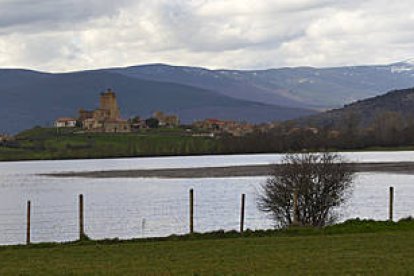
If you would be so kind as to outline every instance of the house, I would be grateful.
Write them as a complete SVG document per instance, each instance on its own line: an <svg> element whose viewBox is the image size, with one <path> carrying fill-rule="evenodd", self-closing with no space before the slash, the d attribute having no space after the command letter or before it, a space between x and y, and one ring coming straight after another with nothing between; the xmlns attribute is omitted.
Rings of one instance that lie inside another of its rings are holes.
<svg viewBox="0 0 414 276"><path fill-rule="evenodd" d="M158 112L154 112L153 117L157 119L159 122L159 126L162 127L178 127L180 123L179 121L179 117L176 115L169 115L162 113L164 112L156 111Z"/></svg>
<svg viewBox="0 0 414 276"><path fill-rule="evenodd" d="M206 119L202 121L198 121L194 123L194 126L201 129L217 131L222 130L227 126L234 123L234 122L229 121L225 121L209 118L211 119Z"/></svg>
<svg viewBox="0 0 414 276"><path fill-rule="evenodd" d="M315 134L315 135L319 133L319 130L317 128L313 127L308 127L304 130L310 133Z"/></svg>
<svg viewBox="0 0 414 276"><path fill-rule="evenodd" d="M4 142L8 140L9 140L9 136L8 136L4 134L0 134L0 143Z"/></svg>
<svg viewBox="0 0 414 276"><path fill-rule="evenodd" d="M146 120L141 119L141 118L137 116L131 119L130 120L132 130L136 131L140 129L144 129L147 128L146 121Z"/></svg>
<svg viewBox="0 0 414 276"><path fill-rule="evenodd" d="M229 128L225 129L226 132L232 134L230 135L241 137L239 136L244 136L246 135L254 132L254 126L250 124L234 124L236 125L231 125Z"/></svg>
<svg viewBox="0 0 414 276"><path fill-rule="evenodd" d="M93 113L95 112L86 110L83 109L80 109L79 112L79 118L78 118L80 122L82 122L87 119L92 118L93 118Z"/></svg>
<svg viewBox="0 0 414 276"><path fill-rule="evenodd" d="M250 124L244 123L240 123L233 121L226 121L215 119L205 119L207 120L195 122L193 125L197 128L210 131L222 133L226 133L230 134L234 136L243 136L247 134L252 133L254 130L254 126Z"/></svg>
<svg viewBox="0 0 414 276"><path fill-rule="evenodd" d="M126 133L131 132L131 124L126 120L119 119L117 120L106 120L103 124L102 129L103 127L103 132L110 133Z"/></svg>
<svg viewBox="0 0 414 276"><path fill-rule="evenodd" d="M56 120L54 125L58 128L69 128L76 127L77 121L78 120L68 117L61 117Z"/></svg>

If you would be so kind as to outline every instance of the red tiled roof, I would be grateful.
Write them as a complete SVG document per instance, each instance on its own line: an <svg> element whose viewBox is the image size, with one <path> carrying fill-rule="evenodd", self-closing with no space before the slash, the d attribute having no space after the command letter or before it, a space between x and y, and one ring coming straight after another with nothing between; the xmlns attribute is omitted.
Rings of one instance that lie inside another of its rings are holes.
<svg viewBox="0 0 414 276"><path fill-rule="evenodd" d="M76 121L76 119L68 117L62 117L60 118L59 118L55 121L60 122L65 122L72 121Z"/></svg>

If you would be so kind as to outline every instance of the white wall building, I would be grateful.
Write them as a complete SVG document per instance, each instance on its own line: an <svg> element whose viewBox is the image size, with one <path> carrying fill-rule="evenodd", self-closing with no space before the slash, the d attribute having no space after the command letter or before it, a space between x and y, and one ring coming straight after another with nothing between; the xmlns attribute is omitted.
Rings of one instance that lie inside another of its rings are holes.
<svg viewBox="0 0 414 276"><path fill-rule="evenodd" d="M65 117L64 118L60 118L55 121L55 127L61 128L62 127L76 127L76 119Z"/></svg>

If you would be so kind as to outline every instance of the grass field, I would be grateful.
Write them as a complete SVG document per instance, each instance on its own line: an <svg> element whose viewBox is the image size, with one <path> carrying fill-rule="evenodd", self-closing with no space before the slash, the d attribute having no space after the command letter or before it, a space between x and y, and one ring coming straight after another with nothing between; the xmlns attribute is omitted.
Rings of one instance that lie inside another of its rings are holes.
<svg viewBox="0 0 414 276"><path fill-rule="evenodd" d="M23 132L17 135L13 146L0 146L0 161L28 160L68 159L91 158L126 157L143 156L174 155L201 154L209 154L219 151L220 144L216 139L209 137L194 137L187 133L182 129L153 129L143 130L137 133L126 133L122 134L104 133L75 133L80 129L60 129L59 132L54 128L35 128Z"/></svg>
<svg viewBox="0 0 414 276"><path fill-rule="evenodd" d="M168 238L163 241L128 241L122 242L110 241L98 242L88 241L79 243L62 245L52 244L35 245L27 247L17 246L0 248L0 275L27 275L96 274L137 275L220 275L227 274L246 275L250 274L263 275L305 275L359 274L382 275L408 275L414 273L414 221L395 224L368 222L352 222L322 230L295 230L251 233L244 237L237 237L235 233L216 236L202 235L196 237Z"/></svg>
<svg viewBox="0 0 414 276"><path fill-rule="evenodd" d="M214 137L206 137L198 130L193 130L189 132L184 128L174 128L142 129L133 133L82 133L82 129L74 128L64 128L60 129L36 127L22 132L15 136L16 140L7 144L0 144L0 161L39 160L79 159L100 158L133 157L160 156L174 156L218 154L269 153L278 151L262 149L246 149L243 144L237 144L241 141L235 136L233 141L229 137L225 138L220 136ZM344 150L347 151L401 151L414 150L414 146L403 146L399 147L371 147L362 149ZM334 152L338 149L330 149ZM236 144L236 148L231 147Z"/></svg>
<svg viewBox="0 0 414 276"><path fill-rule="evenodd" d="M222 137L204 137L198 129L188 133L185 128L178 128L142 129L137 132L131 133L82 133L81 129L75 128L71 129L67 128L60 129L35 127L35 128L24 131L15 136L16 140L7 144L0 144L0 161L40 160L78 159L101 158L132 157L163 156L183 156L188 155L262 153L277 152L275 151L267 151L262 149L254 150L239 146L237 136L234 140L227 140ZM356 150L358 151L401 151L414 150L414 146L402 146L400 147L373 147ZM232 149L230 145L238 145L238 149ZM354 149L344 151L355 151Z"/></svg>

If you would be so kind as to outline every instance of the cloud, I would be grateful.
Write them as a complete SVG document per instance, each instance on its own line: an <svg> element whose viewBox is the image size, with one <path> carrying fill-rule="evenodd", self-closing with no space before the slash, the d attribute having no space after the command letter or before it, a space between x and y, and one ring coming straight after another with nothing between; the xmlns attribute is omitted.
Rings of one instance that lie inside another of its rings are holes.
<svg viewBox="0 0 414 276"><path fill-rule="evenodd" d="M65 28L66 24L73 25L82 24L90 20L104 16L112 16L117 14L118 10L129 3L124 0L113 1L109 0L44 0L40 1L32 0L0 0L0 27L4 30L32 32L37 26L41 27L45 30L55 29L61 26Z"/></svg>
<svg viewBox="0 0 414 276"><path fill-rule="evenodd" d="M346 1L322 0L287 0L283 1L263 0L259 1L237 0L154 0L150 1L118 0L46 0L42 1L28 0L0 0L0 67L22 67L52 71L77 70L158 62L216 68L254 69L287 66L329 66L359 64L386 63L413 57L414 35L414 13L411 8L411 0L392 2L388 0Z"/></svg>

